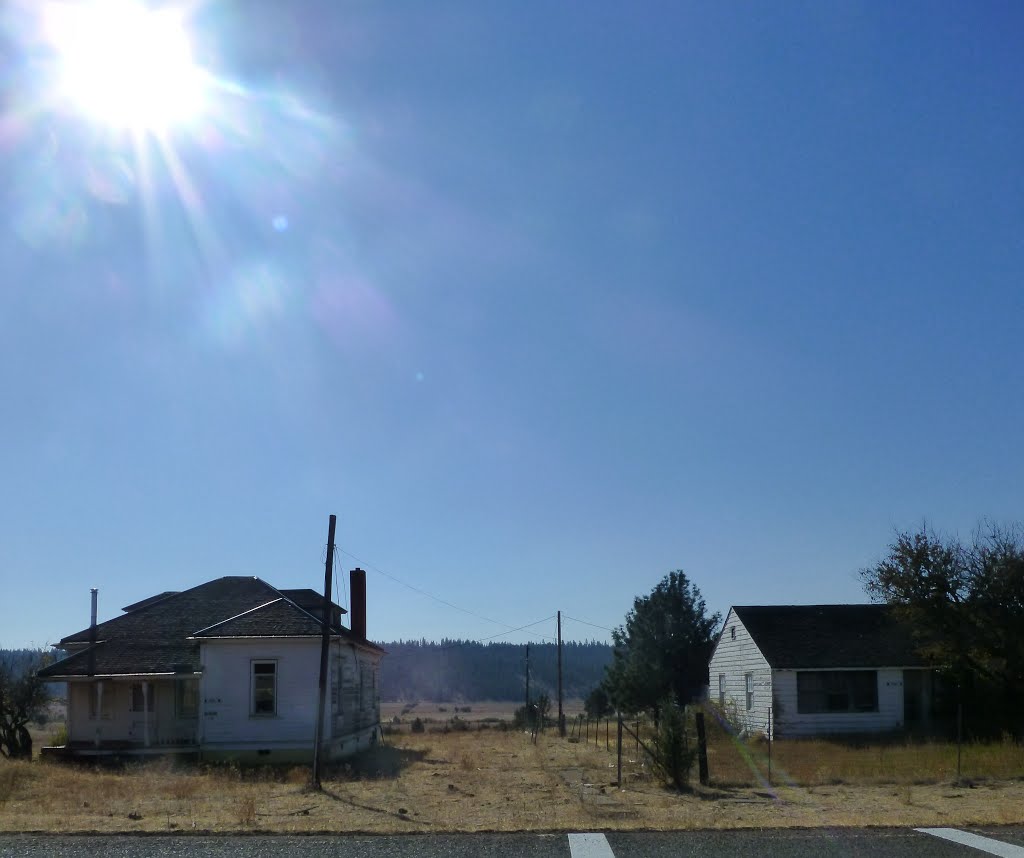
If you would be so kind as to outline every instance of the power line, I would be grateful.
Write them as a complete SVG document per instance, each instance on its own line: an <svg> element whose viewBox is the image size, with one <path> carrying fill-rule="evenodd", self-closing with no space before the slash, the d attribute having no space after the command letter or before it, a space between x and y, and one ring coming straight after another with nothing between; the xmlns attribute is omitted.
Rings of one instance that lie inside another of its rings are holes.
<svg viewBox="0 0 1024 858"><path fill-rule="evenodd" d="M567 619L579 623L601 629L610 633L614 632L614 629L609 628L601 625L567 615L568 614L563 613L563 619Z"/></svg>
<svg viewBox="0 0 1024 858"><path fill-rule="evenodd" d="M424 590L408 583L362 559L342 548L337 548L339 552L345 554L361 565L366 567L412 591L431 599L450 608L493 624L508 627L509 633L522 629L513 629L511 625L488 617L450 602ZM532 622L530 626L537 624ZM534 636L545 637L541 635Z"/></svg>

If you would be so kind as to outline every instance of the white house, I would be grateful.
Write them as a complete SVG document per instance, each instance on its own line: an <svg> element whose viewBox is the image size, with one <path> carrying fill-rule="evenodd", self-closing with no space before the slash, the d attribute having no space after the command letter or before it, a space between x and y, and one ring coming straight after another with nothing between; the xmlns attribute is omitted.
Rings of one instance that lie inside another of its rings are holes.
<svg viewBox="0 0 1024 858"><path fill-rule="evenodd" d="M910 630L885 605L854 605L768 606L735 606L730 609L709 663L710 698L748 732L767 733L770 726L773 737L887 732L926 727L933 709L933 672L917 653Z"/></svg>
<svg viewBox="0 0 1024 858"><path fill-rule="evenodd" d="M124 608L121 616L96 624L95 592L91 627L63 639L58 646L70 654L39 673L48 680L68 682L68 744L45 752L67 756L187 754L206 759L226 758L270 763L308 760L312 756L319 696L319 672L325 599L313 590L278 590L257 577L223 577L182 592L166 592ZM342 608L329 602L329 691L324 706L323 748L326 759L343 757L375 742L379 729L378 672L383 650L366 639L365 573L359 569L351 571L352 628L341 627Z"/></svg>

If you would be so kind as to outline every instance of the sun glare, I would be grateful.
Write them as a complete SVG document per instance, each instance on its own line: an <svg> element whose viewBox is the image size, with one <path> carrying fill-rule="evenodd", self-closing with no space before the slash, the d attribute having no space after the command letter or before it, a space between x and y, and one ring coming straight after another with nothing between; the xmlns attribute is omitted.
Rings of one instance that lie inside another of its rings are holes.
<svg viewBox="0 0 1024 858"><path fill-rule="evenodd" d="M202 70L194 63L189 39L180 12L170 9L151 9L130 0L97 0L91 3L57 3L47 9L46 33L58 59L57 92L69 107L95 121L121 130L160 132L197 118L203 108L204 82Z"/></svg>

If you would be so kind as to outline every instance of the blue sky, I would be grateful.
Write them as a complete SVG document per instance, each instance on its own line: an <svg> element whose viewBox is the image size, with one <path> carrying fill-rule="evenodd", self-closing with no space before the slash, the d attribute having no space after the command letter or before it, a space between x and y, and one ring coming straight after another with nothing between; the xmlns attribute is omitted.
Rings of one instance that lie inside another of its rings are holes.
<svg viewBox="0 0 1024 858"><path fill-rule="evenodd" d="M99 587L101 618L144 596L230 574L255 574L280 587L321 586L328 514L339 515L340 568L367 567L371 638L489 637L556 612L611 627L671 569L684 568L714 611L736 604L864 601L857 571L882 556L896 528L934 527L966 536L981 518L1020 520L1024 226L1024 15L1018 3L362 3L205 0L187 19L195 59L219 81L216 99L199 123L137 138L90 121L47 96L46 53L34 38L33 3L5 7L0 134L0 352L2 505L0 646L44 645L87 624L89 587ZM604 631L567 620L566 637L605 639ZM399 583L404 582L466 609L458 612Z"/></svg>

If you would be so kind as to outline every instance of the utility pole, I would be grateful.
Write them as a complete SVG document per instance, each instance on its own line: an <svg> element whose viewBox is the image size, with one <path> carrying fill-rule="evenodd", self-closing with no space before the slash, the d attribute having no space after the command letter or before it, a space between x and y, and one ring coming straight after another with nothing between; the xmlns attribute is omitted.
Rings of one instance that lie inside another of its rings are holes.
<svg viewBox="0 0 1024 858"><path fill-rule="evenodd" d="M557 650L558 662L557 669L558 691L558 727L560 737L564 738L566 734L565 723L563 711L563 689L562 666L562 645L561 622L561 611L557 611L557 632L558 646Z"/></svg>
<svg viewBox="0 0 1024 858"><path fill-rule="evenodd" d="M527 708L527 718L529 718L530 694L530 673L529 650L529 642L526 645L526 697L525 704Z"/></svg>
<svg viewBox="0 0 1024 858"><path fill-rule="evenodd" d="M317 791L321 791L321 747L323 735L329 653L331 610L332 578L336 521L336 516L331 514L329 520L329 528L325 568L324 599L322 609L322 635L319 674L319 692L313 755L312 788Z"/></svg>

